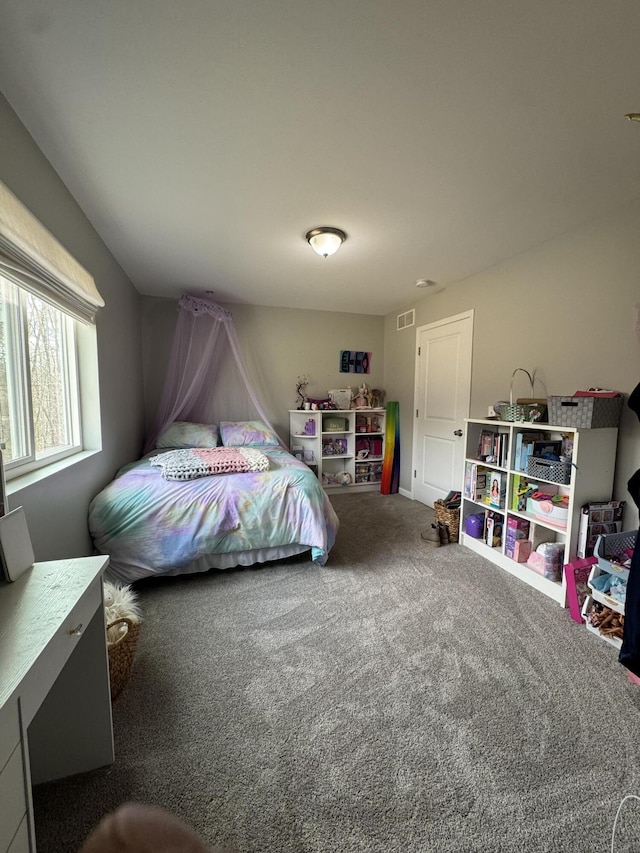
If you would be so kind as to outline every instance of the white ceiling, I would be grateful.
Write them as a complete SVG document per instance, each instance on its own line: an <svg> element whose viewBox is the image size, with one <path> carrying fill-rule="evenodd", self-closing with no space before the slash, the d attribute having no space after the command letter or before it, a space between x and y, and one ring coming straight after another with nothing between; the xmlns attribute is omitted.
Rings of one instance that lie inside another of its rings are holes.
<svg viewBox="0 0 640 853"><path fill-rule="evenodd" d="M640 2L633 0L211 0L4 0L0 17L0 88L140 293L174 297L186 290L213 290L219 301L383 314L414 304L417 278L431 279L444 287L610 211L640 194L640 126L625 119L626 112L640 111ZM349 238L336 256L323 260L303 240L308 228L328 224L345 230Z"/></svg>

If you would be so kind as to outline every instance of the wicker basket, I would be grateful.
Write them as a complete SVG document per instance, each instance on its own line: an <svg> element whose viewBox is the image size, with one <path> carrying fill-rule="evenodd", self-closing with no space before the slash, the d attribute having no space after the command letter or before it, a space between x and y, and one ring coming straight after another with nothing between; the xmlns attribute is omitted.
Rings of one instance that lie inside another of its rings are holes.
<svg viewBox="0 0 640 853"><path fill-rule="evenodd" d="M534 388L534 379L528 371L522 368L516 368L512 374L510 386L510 396L509 403L501 403L496 405L497 412L501 420L509 422L538 422L544 420L546 413L547 403L546 399L533 398ZM520 371L525 373L529 380L531 388L532 398L519 398L514 405L513 396L513 385L515 374Z"/></svg>
<svg viewBox="0 0 640 853"><path fill-rule="evenodd" d="M118 696L128 680L132 669L140 630L140 622L131 620L127 617L121 617L107 624L107 630L120 624L126 624L127 630L120 635L116 641L107 643L111 694L112 701Z"/></svg>
<svg viewBox="0 0 640 853"><path fill-rule="evenodd" d="M457 542L459 539L459 530L460 508L450 509L446 508L444 501L439 499L434 502L434 514L436 523L441 522L446 525L449 531L449 538L451 542Z"/></svg>

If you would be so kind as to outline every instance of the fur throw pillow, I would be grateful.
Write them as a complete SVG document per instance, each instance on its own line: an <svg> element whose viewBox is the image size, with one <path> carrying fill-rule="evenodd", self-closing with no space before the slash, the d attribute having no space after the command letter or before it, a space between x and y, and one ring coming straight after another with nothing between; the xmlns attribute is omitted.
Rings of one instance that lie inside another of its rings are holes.
<svg viewBox="0 0 640 853"><path fill-rule="evenodd" d="M118 619L125 617L136 623L140 622L142 618L140 605L137 599L137 595L130 586L119 586L104 580L103 584L104 594L105 621L107 626ZM126 625L122 623L107 630L107 638L109 642L115 642L126 629Z"/></svg>

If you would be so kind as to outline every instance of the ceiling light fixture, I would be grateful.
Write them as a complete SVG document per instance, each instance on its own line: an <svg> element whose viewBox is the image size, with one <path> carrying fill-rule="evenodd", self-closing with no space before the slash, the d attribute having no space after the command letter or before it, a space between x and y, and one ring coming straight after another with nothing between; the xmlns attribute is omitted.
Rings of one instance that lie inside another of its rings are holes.
<svg viewBox="0 0 640 853"><path fill-rule="evenodd" d="M318 227L307 232L306 239L317 254L325 258L336 253L342 244L347 238L346 233L339 229L332 227Z"/></svg>
<svg viewBox="0 0 640 853"><path fill-rule="evenodd" d="M421 288L426 288L435 286L436 282L432 280L424 279L420 279L416 281L416 287Z"/></svg>
<svg viewBox="0 0 640 853"><path fill-rule="evenodd" d="M628 113L627 115L626 113L626 118L632 121L636 122L640 122L640 113Z"/></svg>

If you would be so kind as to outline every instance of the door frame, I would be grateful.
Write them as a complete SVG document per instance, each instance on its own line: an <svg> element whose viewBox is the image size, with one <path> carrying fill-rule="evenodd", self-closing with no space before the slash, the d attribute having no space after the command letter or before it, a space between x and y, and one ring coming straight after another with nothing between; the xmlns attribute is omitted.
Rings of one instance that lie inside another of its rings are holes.
<svg viewBox="0 0 640 853"><path fill-rule="evenodd" d="M469 381L467 409L465 417L470 417L473 358L474 332L474 308L421 326L416 329L414 371L413 426L412 457L411 463L411 488L408 496L415 501L415 480L413 473L417 456L417 447L419 439L418 422L415 413L418 408L418 401L420 392L419 383L419 344L420 336L423 332L466 319L471 319L471 338L469 372Z"/></svg>

